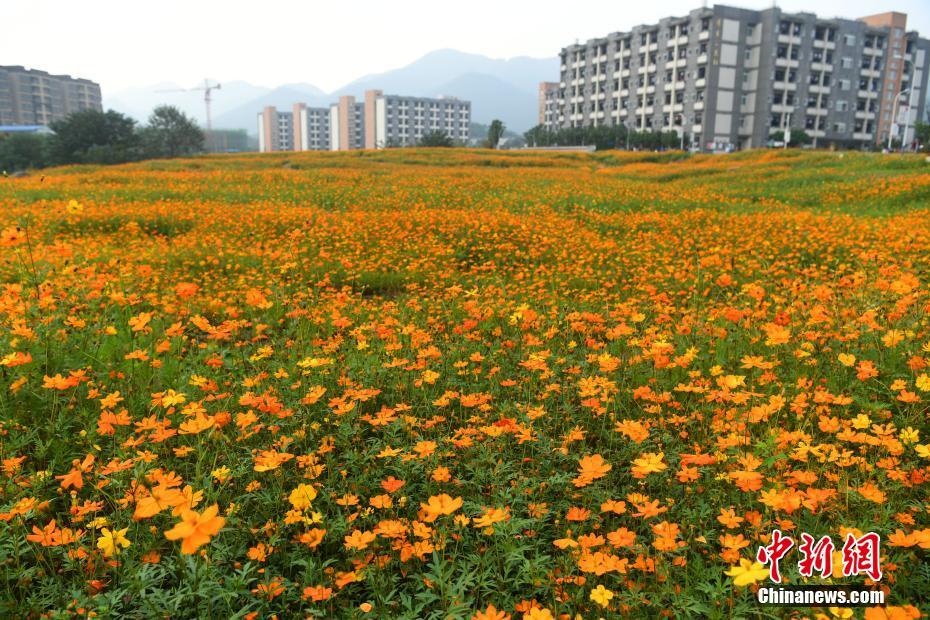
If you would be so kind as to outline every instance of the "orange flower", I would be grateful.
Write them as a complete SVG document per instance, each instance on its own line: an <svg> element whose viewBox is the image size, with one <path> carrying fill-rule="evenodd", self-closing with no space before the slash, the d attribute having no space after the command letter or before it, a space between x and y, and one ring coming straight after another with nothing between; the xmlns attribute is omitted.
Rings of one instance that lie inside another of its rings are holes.
<svg viewBox="0 0 930 620"><path fill-rule="evenodd" d="M579 460L579 474L573 481L574 486L578 487L582 487L586 486L595 480L604 477L612 469L612 465L606 463L601 455L596 454L590 456L584 457Z"/></svg>
<svg viewBox="0 0 930 620"><path fill-rule="evenodd" d="M423 520L427 522L433 522L440 516L452 514L462 507L463 501L461 497L453 498L447 494L439 494L441 495L431 496L426 503L421 503L421 509L424 511L425 515Z"/></svg>
<svg viewBox="0 0 930 620"><path fill-rule="evenodd" d="M344 537L345 545L346 549L364 550L376 539L376 535L372 532L368 531L363 531L356 529L351 534Z"/></svg>
<svg viewBox="0 0 930 620"><path fill-rule="evenodd" d="M221 530L225 523L225 518L218 516L218 505L214 504L201 513L191 510L185 510L181 515L181 521L171 529L165 532L165 537L170 540L182 540L181 553L186 554L192 554L200 547L206 544Z"/></svg>

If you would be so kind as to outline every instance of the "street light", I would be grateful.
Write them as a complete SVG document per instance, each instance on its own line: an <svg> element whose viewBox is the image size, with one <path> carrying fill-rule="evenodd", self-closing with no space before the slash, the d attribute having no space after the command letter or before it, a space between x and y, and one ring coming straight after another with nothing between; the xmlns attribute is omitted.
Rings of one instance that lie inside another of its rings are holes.
<svg viewBox="0 0 930 620"><path fill-rule="evenodd" d="M898 93L894 98L892 116L892 127L896 126L897 122L897 113L899 101L901 96L909 92L912 89L908 88ZM889 153L892 149L893 139L893 134L890 127L889 129L888 148ZM909 119L909 112L908 117Z"/></svg>

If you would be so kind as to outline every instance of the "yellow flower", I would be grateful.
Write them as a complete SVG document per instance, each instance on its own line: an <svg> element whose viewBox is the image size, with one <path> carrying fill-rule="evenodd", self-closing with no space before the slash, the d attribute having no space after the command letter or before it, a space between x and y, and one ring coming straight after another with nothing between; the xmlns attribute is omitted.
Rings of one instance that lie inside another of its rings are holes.
<svg viewBox="0 0 930 620"><path fill-rule="evenodd" d="M860 430L868 428L871 424L871 420L866 414L860 414L852 420L852 424L855 429Z"/></svg>
<svg viewBox="0 0 930 620"><path fill-rule="evenodd" d="M916 445L915 448L916 453L921 457L930 459L930 444L923 444L921 445Z"/></svg>
<svg viewBox="0 0 930 620"><path fill-rule="evenodd" d="M930 377L926 373L922 373L916 380L916 387L921 391L926 392L930 391Z"/></svg>
<svg viewBox="0 0 930 620"><path fill-rule="evenodd" d="M211 472L211 476L219 482L223 482L227 480L230 476L230 470L227 466L223 466L216 469Z"/></svg>
<svg viewBox="0 0 930 620"><path fill-rule="evenodd" d="M289 494L289 500L293 507L299 510L303 510L310 507L313 501L317 496L317 491L312 485L304 484L300 484Z"/></svg>
<svg viewBox="0 0 930 620"><path fill-rule="evenodd" d="M856 360L855 355L844 353L838 355L838 359L842 365L847 367L851 367L855 364Z"/></svg>
<svg viewBox="0 0 930 620"><path fill-rule="evenodd" d="M80 203L72 198L66 205L66 211L70 214L75 214L83 212L84 206Z"/></svg>
<svg viewBox="0 0 930 620"><path fill-rule="evenodd" d="M125 536L129 528L124 528L120 530L112 531L108 528L101 529L101 536L97 542L97 547L102 550L105 557L112 557L119 554L122 548L128 548L131 543Z"/></svg>
<svg viewBox="0 0 930 620"><path fill-rule="evenodd" d="M602 585L598 585L596 589L592 590L590 594L590 599L605 608L609 605L611 599L615 596L613 592Z"/></svg>
<svg viewBox="0 0 930 620"><path fill-rule="evenodd" d="M739 586L745 586L763 580L769 576L769 570L762 563L744 559L740 559L738 566L734 566L728 571L725 574L734 578L734 585Z"/></svg>
<svg viewBox="0 0 930 620"><path fill-rule="evenodd" d="M909 426L908 427L900 431L899 436L902 442L907 444L912 443L916 443L919 439L919 431Z"/></svg>

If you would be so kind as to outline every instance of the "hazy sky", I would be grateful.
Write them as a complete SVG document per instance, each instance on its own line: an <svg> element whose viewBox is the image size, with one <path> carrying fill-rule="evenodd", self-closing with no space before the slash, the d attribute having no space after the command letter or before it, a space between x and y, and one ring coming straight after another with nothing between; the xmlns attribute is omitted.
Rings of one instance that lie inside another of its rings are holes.
<svg viewBox="0 0 930 620"><path fill-rule="evenodd" d="M458 3L421 0L308 0L302 1L182 0L0 0L3 28L0 37L0 64L16 64L93 79L101 84L105 98L123 89L168 81L190 86L206 77L222 81L238 79L265 86L306 81L329 92L358 77L403 66L427 52L443 47L500 58L555 56L564 45L654 21L666 15L684 15L701 1L671 1L589 0L581 2L538 0L466 0ZM819 15L852 17L892 10L909 14L908 26L930 36L930 2L926 0L783 0L777 4L787 11L815 10ZM771 6L771 0L742 0L724 3L753 9Z"/></svg>

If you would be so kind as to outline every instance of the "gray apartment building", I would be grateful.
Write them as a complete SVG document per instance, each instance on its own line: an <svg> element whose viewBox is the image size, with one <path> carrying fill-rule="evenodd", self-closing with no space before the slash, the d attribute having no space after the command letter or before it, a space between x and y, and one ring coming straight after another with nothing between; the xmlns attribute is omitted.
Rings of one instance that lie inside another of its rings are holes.
<svg viewBox="0 0 930 620"><path fill-rule="evenodd" d="M297 151L316 150L329 150L331 137L330 120L331 112L329 108L321 107L309 107L301 102L293 105L293 150Z"/></svg>
<svg viewBox="0 0 930 620"><path fill-rule="evenodd" d="M467 142L470 136L471 106L470 102L451 97L428 98L384 94L378 90L366 91L366 123L365 148L377 148L411 146L416 145L424 135L435 132L439 132L456 141Z"/></svg>
<svg viewBox="0 0 930 620"><path fill-rule="evenodd" d="M471 103L454 97L425 98L383 94L381 90L367 90L363 102L353 96L343 96L328 108L310 107L303 103L294 104L292 112L278 112L275 107L266 107L258 116L259 150L263 152L294 150L342 150L371 149L416 145L425 134L438 131L457 141L466 142L470 139Z"/></svg>
<svg viewBox="0 0 930 620"><path fill-rule="evenodd" d="M886 143L890 134L901 139L905 125L910 127L904 143L912 141L914 122L921 119L926 103L930 41L906 30L906 14L888 13L856 19L821 18L812 13L787 13L776 7L759 11L719 5L697 9L684 17L673 17L564 48L561 53L561 78L555 95L552 88L540 88L541 123L549 129L620 124L636 131L676 131L686 143L707 152L764 146L772 134L789 128L805 130L819 147L873 148ZM555 96L557 113L550 111Z"/></svg>
<svg viewBox="0 0 930 620"><path fill-rule="evenodd" d="M53 75L41 70L27 69L22 66L0 66L0 125L48 125L53 122L64 118L71 113L88 109L103 111L100 85L87 79L73 78L67 75Z"/></svg>
<svg viewBox="0 0 930 620"><path fill-rule="evenodd" d="M267 106L258 115L258 126L259 148L260 152L283 151L294 150L294 134L293 130L294 122L294 116L292 112L279 111L273 106Z"/></svg>

